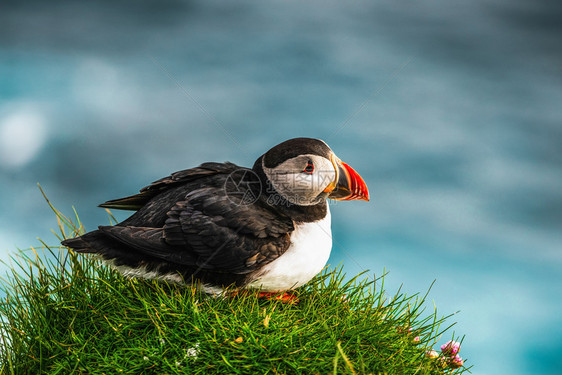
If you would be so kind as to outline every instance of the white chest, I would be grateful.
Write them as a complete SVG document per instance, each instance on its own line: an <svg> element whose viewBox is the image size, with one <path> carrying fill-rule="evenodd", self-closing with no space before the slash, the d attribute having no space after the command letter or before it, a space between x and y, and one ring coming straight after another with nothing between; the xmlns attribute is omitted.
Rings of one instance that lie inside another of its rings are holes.
<svg viewBox="0 0 562 375"><path fill-rule="evenodd" d="M327 262L330 254L332 245L331 228L331 215L328 207L326 217L319 221L297 225L291 237L291 245L284 254L277 259L267 265L262 269L258 278L247 286L249 288L259 288L265 291L277 291L297 288L303 285L309 281L324 268Z"/></svg>

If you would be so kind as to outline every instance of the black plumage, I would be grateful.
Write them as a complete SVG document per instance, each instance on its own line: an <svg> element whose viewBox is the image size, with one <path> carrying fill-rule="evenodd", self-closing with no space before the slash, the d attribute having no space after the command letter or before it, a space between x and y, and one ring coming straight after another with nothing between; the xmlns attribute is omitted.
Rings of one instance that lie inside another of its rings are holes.
<svg viewBox="0 0 562 375"><path fill-rule="evenodd" d="M249 280L248 275L263 265L279 257L290 245L290 234L294 228L291 217L277 214L266 202L262 194L254 204L247 204L237 195L229 195L225 188L226 179L234 172L247 171L251 177L256 175L251 170L229 163L204 163L199 167L177 172L142 189L140 194L106 202L100 207L138 209L131 217L115 226L101 226L97 230L77 238L63 241L63 245L70 247L79 252L97 253L107 260L112 260L115 265L133 268L145 267L146 272L156 271L161 274L177 273L188 282L193 277L204 283L225 286L233 283L241 287ZM240 189L252 189L252 184L240 184Z"/></svg>

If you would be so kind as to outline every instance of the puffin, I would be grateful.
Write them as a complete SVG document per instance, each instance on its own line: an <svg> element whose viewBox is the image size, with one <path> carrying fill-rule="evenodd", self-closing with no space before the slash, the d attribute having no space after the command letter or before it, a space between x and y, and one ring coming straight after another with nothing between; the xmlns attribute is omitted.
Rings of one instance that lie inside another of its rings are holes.
<svg viewBox="0 0 562 375"><path fill-rule="evenodd" d="M331 217L327 199L344 201L355 200L369 201L369 193L365 182L355 170L339 159L324 141L311 138L293 138L278 144L259 157L251 169L231 163L206 162L194 168L179 171L158 180L131 196L107 201L99 206L104 208L135 211L130 217L113 226L103 226L78 237L62 241L62 245L78 253L93 253L127 277L165 280L174 283L197 285L203 292L220 295L227 291L255 290L263 295L290 291L307 283L325 267L332 248Z"/></svg>

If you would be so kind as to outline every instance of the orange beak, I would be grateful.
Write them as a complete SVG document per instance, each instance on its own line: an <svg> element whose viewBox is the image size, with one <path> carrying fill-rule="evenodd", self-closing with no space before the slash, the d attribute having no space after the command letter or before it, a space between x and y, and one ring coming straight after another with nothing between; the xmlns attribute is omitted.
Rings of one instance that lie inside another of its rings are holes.
<svg viewBox="0 0 562 375"><path fill-rule="evenodd" d="M369 193L366 184L359 174L351 167L332 154L331 160L336 171L336 178L323 192L329 193L328 198L338 200L360 200L369 201Z"/></svg>

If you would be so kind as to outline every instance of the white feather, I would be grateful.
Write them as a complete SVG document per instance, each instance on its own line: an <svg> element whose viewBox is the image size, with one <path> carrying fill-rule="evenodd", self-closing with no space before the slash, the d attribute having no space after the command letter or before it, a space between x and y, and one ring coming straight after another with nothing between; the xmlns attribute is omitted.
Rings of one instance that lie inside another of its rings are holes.
<svg viewBox="0 0 562 375"><path fill-rule="evenodd" d="M246 288L258 288L265 291L276 291L292 289L302 286L309 281L324 268L330 255L332 245L331 228L331 218L328 206L326 217L318 221L309 223L298 224L291 235L291 244L285 253L275 260L267 265L261 270L257 279L249 284Z"/></svg>
<svg viewBox="0 0 562 375"><path fill-rule="evenodd" d="M118 271L124 276L130 278L156 279L173 283L184 283L183 278L177 273L171 273L161 274L155 270L151 271L148 271L146 266L134 268L123 265L117 266L114 260L105 260L105 263Z"/></svg>
<svg viewBox="0 0 562 375"><path fill-rule="evenodd" d="M180 274L176 273L171 273L161 274L156 270L148 271L146 266L134 268L122 265L118 266L116 265L114 260L104 260L104 262L114 269L121 273L124 277L131 278L156 279L157 280L180 284L186 284ZM224 288L207 284L200 284L199 287L204 292L216 296L220 296L224 293Z"/></svg>

